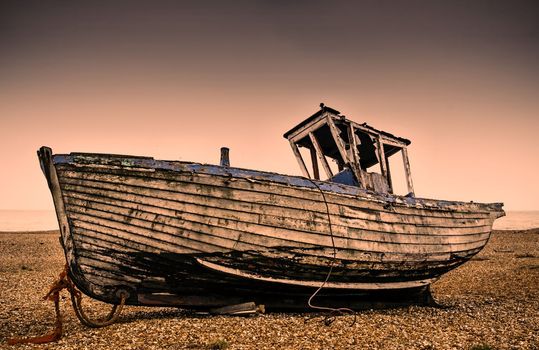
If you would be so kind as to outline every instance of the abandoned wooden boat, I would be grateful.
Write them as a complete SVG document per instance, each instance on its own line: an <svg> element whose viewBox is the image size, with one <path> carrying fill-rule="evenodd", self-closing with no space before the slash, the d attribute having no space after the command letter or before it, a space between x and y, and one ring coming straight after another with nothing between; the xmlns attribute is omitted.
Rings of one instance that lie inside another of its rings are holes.
<svg viewBox="0 0 539 350"><path fill-rule="evenodd" d="M335 110L322 105L321 109L285 134L305 176L292 176L230 167L225 156L220 166L177 161L166 161L145 157L83 153L53 154L50 148L44 146L37 152L53 198L70 276L78 288L88 295L104 302L118 303L120 292L129 294L125 303L132 305L173 305L195 308L207 308L252 301L271 307L306 307L308 297L324 283L320 296L320 303L339 306L358 306L350 300L376 300L380 295L397 304L411 295L419 301L430 284L446 272L464 263L481 250L488 241L494 219L504 215L501 203L487 204L457 202L415 198L407 153L408 140L347 119ZM388 159L399 151L402 155L409 194L405 196L394 195ZM301 153L301 147L310 152L310 172ZM321 182L318 164L325 170L328 179ZM380 173L370 171L375 165L380 169ZM327 159L335 160L334 170ZM331 266L331 274L324 284Z"/></svg>

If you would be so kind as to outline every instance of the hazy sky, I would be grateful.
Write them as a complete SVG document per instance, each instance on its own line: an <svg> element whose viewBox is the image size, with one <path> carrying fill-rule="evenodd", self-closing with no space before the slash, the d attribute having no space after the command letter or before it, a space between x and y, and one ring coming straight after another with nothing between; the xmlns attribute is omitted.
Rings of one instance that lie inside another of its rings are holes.
<svg viewBox="0 0 539 350"><path fill-rule="evenodd" d="M52 209L52 201L34 151L45 144L58 153L77 151L133 154L217 164L221 145L231 147L231 165L290 174L301 174L283 133L316 111L321 101L353 119L413 140L409 152L416 195L422 197L484 202L503 201L509 210L539 208L539 1L528 1L183 1L93 1L2 1L0 9L0 209Z"/></svg>

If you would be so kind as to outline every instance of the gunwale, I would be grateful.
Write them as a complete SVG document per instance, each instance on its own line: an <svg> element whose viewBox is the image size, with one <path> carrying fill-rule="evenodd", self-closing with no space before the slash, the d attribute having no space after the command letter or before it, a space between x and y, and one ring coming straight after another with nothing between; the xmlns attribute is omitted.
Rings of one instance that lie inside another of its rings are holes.
<svg viewBox="0 0 539 350"><path fill-rule="evenodd" d="M268 181L276 185L281 184L314 189L318 188L325 191L356 198L359 193L376 202L386 203L385 197L395 199L394 205L402 204L419 209L428 209L433 211L457 214L464 213L491 214L492 210L501 210L502 203L483 203L463 202L411 197L384 195L352 186L329 182L308 179L304 177L292 175L284 175L276 173L232 167L228 167L190 162L158 160L148 157L138 157L114 155L98 155L90 153L78 153L74 154L55 154L53 161L54 165L71 164L81 167L92 163L95 168L101 166L116 169L124 169L129 168L136 170L150 172L158 170L172 171L178 173L190 173L200 171L204 171L209 174L218 176L242 178L254 180Z"/></svg>
<svg viewBox="0 0 539 350"><path fill-rule="evenodd" d="M201 193L199 189L189 190L193 185L217 188L225 187L240 192L246 191L264 195L275 192L269 183L258 183L250 188L246 187L246 183L253 185L249 180L237 180L227 184L225 179L230 179L230 175L224 179L216 179L214 184L207 181L201 181L207 174L201 174L194 177L194 173L189 173L188 178L183 178L186 174L178 174L175 179L158 177L159 173L141 174L134 171L129 171L129 175L117 172L110 172L106 169L101 168L95 169L79 169L64 170L60 167L62 180L67 181L71 179L80 181L84 180L121 185L129 184L135 187L146 187L153 190L161 190L169 192L178 192L181 188L186 194L197 195L211 195L211 193ZM394 203L392 198L379 199L375 205L369 197L357 196L343 196L324 191L325 202L318 189L305 190L301 188L294 188L287 185L280 196L287 199L293 199L308 200L316 203L318 207L308 207L309 211L325 214L326 210L324 203L341 205L345 204L350 208L361 209L367 214L369 210L385 214L399 214L407 217L424 218L433 218L463 220L486 220L491 221L491 212L483 213L474 211L457 213L443 209L435 208L418 208L400 203ZM379 221L381 218L365 218L369 221ZM392 205L391 209L383 208L388 202ZM470 227L469 223L462 223L463 226ZM300 194L310 192L308 197ZM324 220L325 215L320 215L319 219ZM237 199L239 201L250 203L246 200ZM136 180L141 180L137 186ZM422 225L417 220L416 225ZM456 226L460 222L454 222ZM437 212L442 210L443 214ZM152 182L147 181L152 178ZM400 196L392 196L397 198Z"/></svg>

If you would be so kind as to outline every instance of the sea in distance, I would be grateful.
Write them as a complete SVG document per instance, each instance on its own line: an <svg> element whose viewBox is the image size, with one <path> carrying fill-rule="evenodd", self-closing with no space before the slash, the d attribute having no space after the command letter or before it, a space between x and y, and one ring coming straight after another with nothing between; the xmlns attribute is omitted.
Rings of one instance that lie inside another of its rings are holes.
<svg viewBox="0 0 539 350"><path fill-rule="evenodd" d="M0 210L0 232L18 232L39 231L58 230L58 225L55 212L50 210ZM494 225L494 229L499 230L521 230L535 228L539 228L539 211L508 211L506 216L495 221Z"/></svg>

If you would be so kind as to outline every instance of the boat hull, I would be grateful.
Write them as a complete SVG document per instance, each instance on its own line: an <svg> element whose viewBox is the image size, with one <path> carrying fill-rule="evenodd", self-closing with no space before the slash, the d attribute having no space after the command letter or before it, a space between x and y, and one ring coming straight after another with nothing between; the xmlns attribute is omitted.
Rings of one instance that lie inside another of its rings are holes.
<svg viewBox="0 0 539 350"><path fill-rule="evenodd" d="M329 300L345 296L384 295L397 300L405 294L415 296L444 273L460 265L480 251L489 239L493 221L503 214L500 204L480 204L429 200L378 194L350 186L264 172L184 162L161 161L140 157L88 154L53 155L49 148L41 148L38 154L52 193L60 225L63 244L72 279L83 292L99 300L115 303L120 289L129 291L128 305L178 305L192 307L216 306L247 298L277 305L283 300L297 300L287 304L300 305L325 281L331 268L331 273L320 296Z"/></svg>

